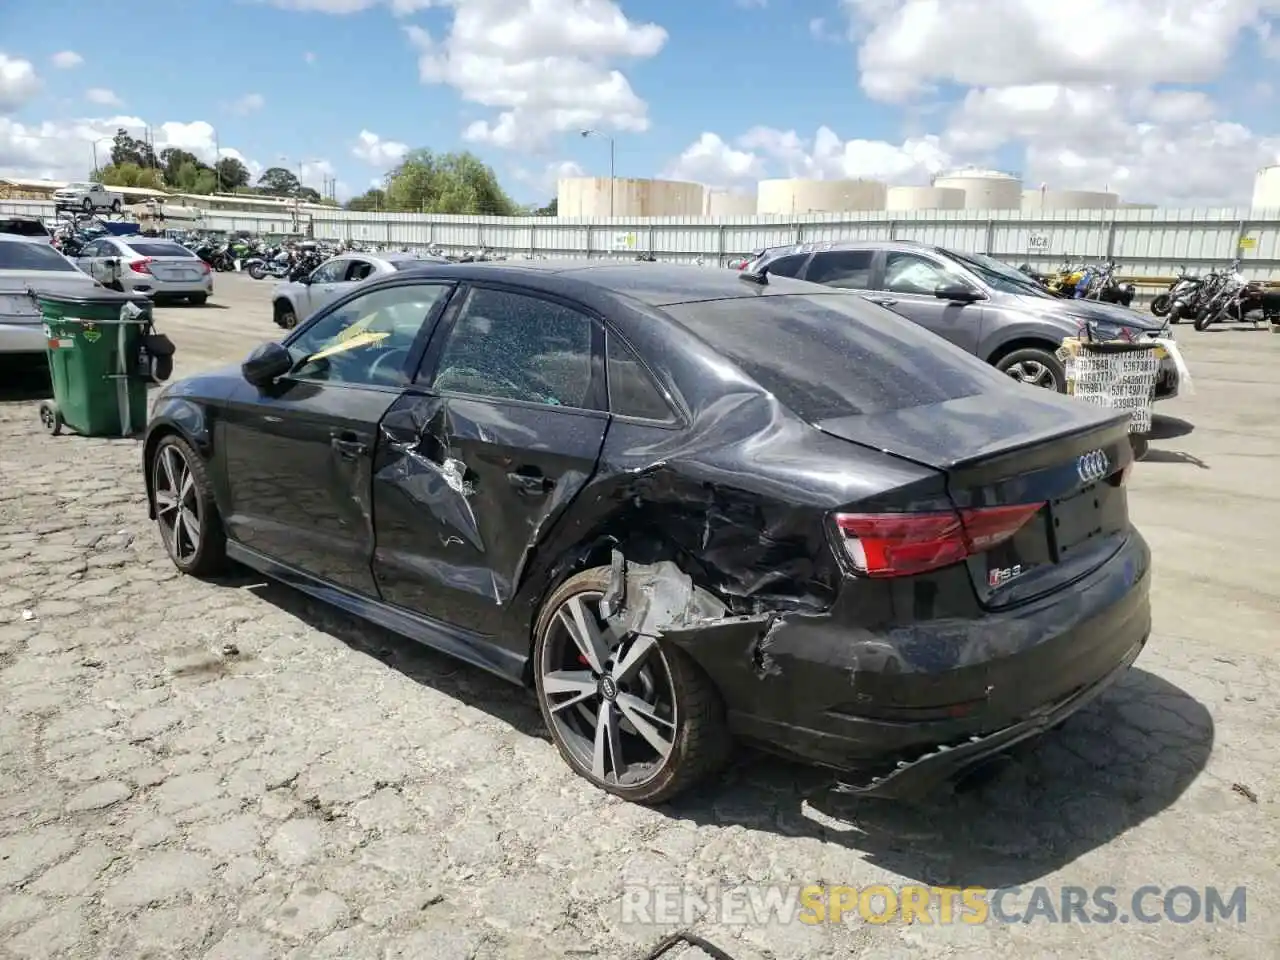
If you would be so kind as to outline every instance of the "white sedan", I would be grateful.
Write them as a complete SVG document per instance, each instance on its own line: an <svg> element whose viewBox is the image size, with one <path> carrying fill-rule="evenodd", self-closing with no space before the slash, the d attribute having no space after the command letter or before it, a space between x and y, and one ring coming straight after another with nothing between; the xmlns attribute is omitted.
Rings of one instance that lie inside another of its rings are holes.
<svg viewBox="0 0 1280 960"><path fill-rule="evenodd" d="M27 355L44 358L47 345L40 308L29 291L36 290L65 295L89 295L104 288L46 242L0 234L0 355Z"/></svg>
<svg viewBox="0 0 1280 960"><path fill-rule="evenodd" d="M372 254L360 252L348 252L336 256L326 261L301 280L279 284L273 293L273 316L276 324L285 329L291 329L326 303L341 296L369 278L385 276L416 267L450 262L443 257L405 253Z"/></svg>

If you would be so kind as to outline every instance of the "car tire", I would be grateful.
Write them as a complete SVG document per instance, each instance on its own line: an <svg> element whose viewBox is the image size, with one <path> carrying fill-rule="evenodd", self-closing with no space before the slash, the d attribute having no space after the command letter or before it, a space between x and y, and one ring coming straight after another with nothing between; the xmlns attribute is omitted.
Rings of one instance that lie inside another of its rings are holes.
<svg viewBox="0 0 1280 960"><path fill-rule="evenodd" d="M112 213L118 215L121 213L122 207L121 201L116 200L111 203L111 209Z"/></svg>
<svg viewBox="0 0 1280 960"><path fill-rule="evenodd" d="M91 199L85 198L82 203L82 208L85 213L91 214L94 210L94 205Z"/></svg>
<svg viewBox="0 0 1280 960"><path fill-rule="evenodd" d="M1012 378L1021 382L1062 393L1066 392L1066 382L1065 369L1061 361L1050 351L1038 348L1024 348L1013 351L999 359L995 364L996 368Z"/></svg>
<svg viewBox="0 0 1280 960"><path fill-rule="evenodd" d="M733 750L722 698L708 677L688 655L670 643L646 637L626 638L614 644L600 671L594 670L567 624L576 622L579 613L599 630L600 622L595 606L610 586L611 568L598 567L570 577L544 602L534 629L533 674L539 707L557 750L573 771L601 789L630 802L649 805L665 803L722 770ZM620 775L608 744L619 743L624 759ZM616 732L612 739L598 733L607 713L606 729ZM627 669L628 657L634 653L640 657Z"/></svg>
<svg viewBox="0 0 1280 960"><path fill-rule="evenodd" d="M297 326L297 317L293 307L289 304L284 302L278 302L275 307L275 321L277 325L286 330L290 330Z"/></svg>
<svg viewBox="0 0 1280 960"><path fill-rule="evenodd" d="M180 436L171 434L162 438L156 446L148 465L151 476L152 497L162 542L174 565L182 573L198 577L208 577L222 572L227 568L226 535L213 495L212 487L203 461L195 450Z"/></svg>
<svg viewBox="0 0 1280 960"><path fill-rule="evenodd" d="M190 304L196 306L202 306L208 301L208 294L192 294L187 299Z"/></svg>

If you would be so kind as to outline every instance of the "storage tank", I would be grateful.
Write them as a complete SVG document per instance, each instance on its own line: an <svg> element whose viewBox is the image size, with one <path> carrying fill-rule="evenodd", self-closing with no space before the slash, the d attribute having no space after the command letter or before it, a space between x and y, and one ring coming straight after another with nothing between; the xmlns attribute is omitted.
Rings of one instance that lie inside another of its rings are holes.
<svg viewBox="0 0 1280 960"><path fill-rule="evenodd" d="M960 190L965 193L965 209L1000 210L1020 210L1022 206L1022 182L1019 177L1005 172L975 168L968 168L940 175L931 180L934 187Z"/></svg>
<svg viewBox="0 0 1280 960"><path fill-rule="evenodd" d="M941 187L911 186L895 186L887 189L886 210L893 211L957 210L965 207L965 194L963 190Z"/></svg>
<svg viewBox="0 0 1280 960"><path fill-rule="evenodd" d="M1097 191L1036 189L1023 191L1022 210L1027 211L1047 210L1052 211L1116 209L1120 204L1119 196L1113 193Z"/></svg>
<svg viewBox="0 0 1280 960"><path fill-rule="evenodd" d="M1280 209L1280 165L1272 165L1259 170L1256 176L1251 206L1255 209Z"/></svg>
<svg viewBox="0 0 1280 960"><path fill-rule="evenodd" d="M705 207L705 188L700 184L689 182L626 178L584 178L560 178L557 191L557 214L564 217L622 218L650 217L703 216Z"/></svg>
<svg viewBox="0 0 1280 960"><path fill-rule="evenodd" d="M833 180L772 179L759 181L757 195L757 212L763 214L786 215L825 212L858 211L881 211L885 209L888 188L883 182L861 179Z"/></svg>
<svg viewBox="0 0 1280 960"><path fill-rule="evenodd" d="M754 215L756 211L756 199L755 194L720 190L706 190L706 216L715 217L740 216Z"/></svg>

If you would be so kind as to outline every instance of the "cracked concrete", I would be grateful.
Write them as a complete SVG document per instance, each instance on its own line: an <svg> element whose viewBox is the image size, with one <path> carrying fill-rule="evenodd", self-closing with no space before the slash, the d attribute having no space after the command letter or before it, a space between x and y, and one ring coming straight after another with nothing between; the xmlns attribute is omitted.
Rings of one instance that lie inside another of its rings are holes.
<svg viewBox="0 0 1280 960"><path fill-rule="evenodd" d="M1229 329L1182 334L1199 392L1166 405L1153 457L1135 470L1131 511L1155 550L1155 634L1136 671L1098 703L1013 758L991 781L918 808L828 796L818 773L746 756L722 783L663 811L631 807L593 791L559 762L528 694L251 576L215 585L176 576L145 516L136 442L43 436L30 400L0 403L0 955L7 958L264 960L626 957L644 953L673 928L620 922L620 896L633 881L682 885L931 883L996 886L1249 887L1245 924L1069 925L727 925L699 919L693 929L739 960L839 958L1275 957L1280 923L1269 907L1277 895L1280 710L1276 703L1280 503L1274 490L1280 430L1268 415L1280 397L1266 363L1280 355L1280 338ZM236 309L161 309L160 327L178 343L179 374L238 357L277 332L267 316L268 285L219 276L218 299ZM689 960L705 955L686 947L666 956Z"/></svg>

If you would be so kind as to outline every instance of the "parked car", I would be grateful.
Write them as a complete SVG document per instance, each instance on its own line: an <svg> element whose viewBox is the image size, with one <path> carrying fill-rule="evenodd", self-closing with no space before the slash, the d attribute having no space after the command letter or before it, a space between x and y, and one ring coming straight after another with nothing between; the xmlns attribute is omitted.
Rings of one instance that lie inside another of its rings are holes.
<svg viewBox="0 0 1280 960"><path fill-rule="evenodd" d="M298 280L277 285L273 293L273 317L277 325L288 331L327 303L347 293L357 285L372 278L390 276L404 270L431 263L449 263L446 258L394 252L374 254L352 252L338 255L320 264L314 271Z"/></svg>
<svg viewBox="0 0 1280 960"><path fill-rule="evenodd" d="M31 293L32 289L65 294L89 293L101 287L51 245L38 239L0 234L0 355L20 355L43 364L48 341L43 329L43 319L38 305Z"/></svg>
<svg viewBox="0 0 1280 960"><path fill-rule="evenodd" d="M1081 325L1088 322L1099 337L1148 336L1169 331L1166 322L1113 304L1081 299L1065 300L1053 296L1031 277L988 255L959 252L938 246L902 241L851 241L771 248L760 252L743 271L766 269L769 274L796 278L842 289L864 291L868 299L934 332L1018 380L1061 392L1066 390L1064 366L1055 354L1065 337L1078 335ZM1161 359L1156 400L1177 396L1180 376L1173 359L1167 356Z"/></svg>
<svg viewBox="0 0 1280 960"><path fill-rule="evenodd" d="M54 191L53 197L55 210L75 210L89 213L107 211L119 214L124 206L123 194L108 190L100 184L88 182L77 182Z"/></svg>
<svg viewBox="0 0 1280 960"><path fill-rule="evenodd" d="M213 291L212 271L207 264L187 248L173 241L136 235L132 236L102 236L86 244L75 259L82 270L109 288L143 295L156 300L183 300L196 305L205 303Z"/></svg>
<svg viewBox="0 0 1280 960"><path fill-rule="evenodd" d="M40 218L14 215L0 215L0 235L21 237L39 242L51 244L53 239L51 231Z"/></svg>
<svg viewBox="0 0 1280 960"><path fill-rule="evenodd" d="M180 572L212 576L231 558L347 611L534 689L553 740L570 767L597 786L634 802L661 802L718 769L734 735L834 769L844 788L887 796L915 792L1060 721L1128 668L1150 632L1148 548L1127 517L1128 415L1025 386L856 295L781 278L749 283L728 271L665 264L546 262L426 266L366 283L328 303L282 342L262 345L242 364L175 383L157 396L144 442L145 489L161 540Z"/></svg>

